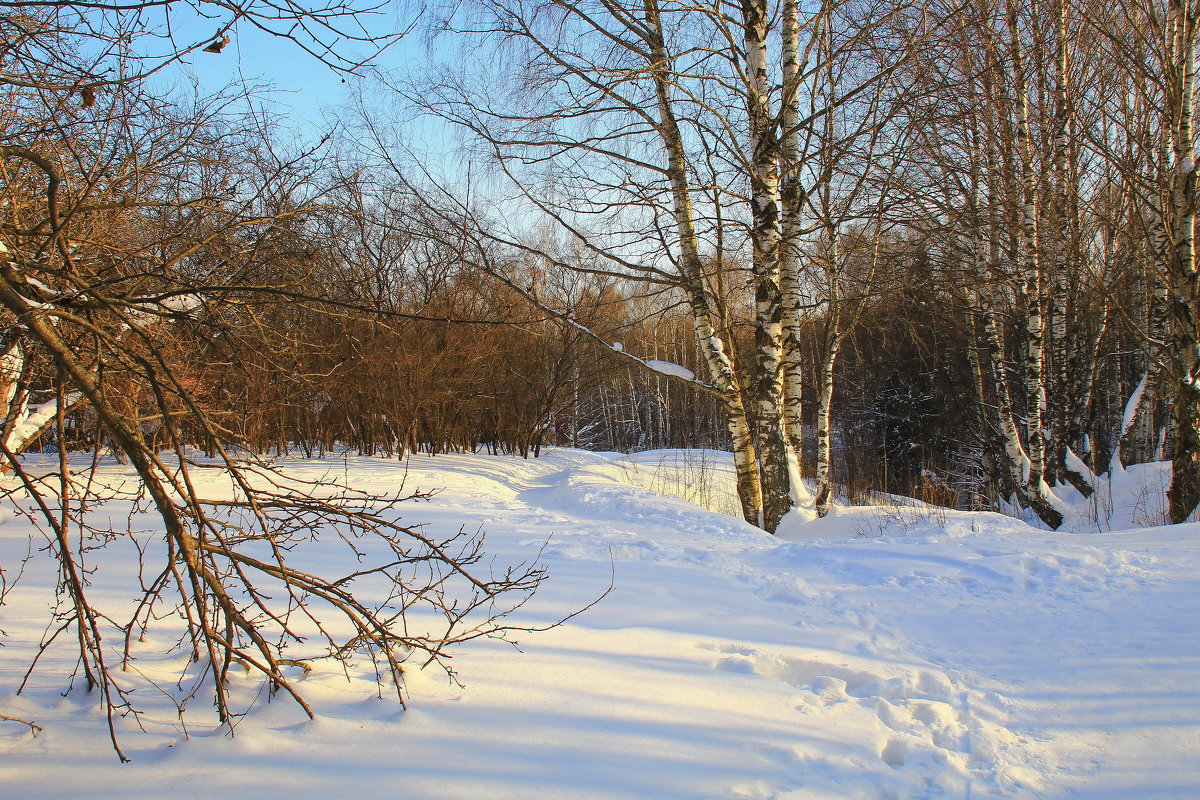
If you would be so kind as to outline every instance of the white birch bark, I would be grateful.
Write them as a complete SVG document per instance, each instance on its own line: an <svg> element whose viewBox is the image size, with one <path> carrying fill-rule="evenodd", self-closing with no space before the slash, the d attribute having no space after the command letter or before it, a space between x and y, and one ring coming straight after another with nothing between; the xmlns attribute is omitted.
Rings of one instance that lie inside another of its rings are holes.
<svg viewBox="0 0 1200 800"><path fill-rule="evenodd" d="M755 288L755 370L753 392L763 495L763 527L772 532L791 506L791 489L780 390L783 309L779 283L780 279L779 147L776 120L771 108L771 88L768 70L767 45L769 4L764 0L742 0L743 45L745 54L746 110L749 127L749 172L751 191L752 252Z"/></svg>
<svg viewBox="0 0 1200 800"><path fill-rule="evenodd" d="M779 276L782 299L782 342L781 371L782 411L788 447L790 490L793 502L800 505L809 497L803 481L802 459L804 438L802 401L805 379L801 337L804 290L802 280L801 247L804 199L799 171L802 165L800 121L801 72L800 47L800 0L785 0L783 6L782 43L781 152L781 231L779 255Z"/></svg>
<svg viewBox="0 0 1200 800"><path fill-rule="evenodd" d="M1043 278L1039 252L1038 207L1038 185L1030 125L1029 87L1026 75L1017 0L1007 0L1009 56L1013 75L1014 146L1017 154L1021 185L1020 218L1017 246L1017 260L1025 306L1025 359L1024 391L1027 447L1024 488L1031 506L1047 525L1056 530L1063 523L1062 514L1056 509L1051 489L1044 480L1045 465L1044 400L1046 392L1044 366Z"/></svg>
<svg viewBox="0 0 1200 800"><path fill-rule="evenodd" d="M0 435L8 452L15 454L21 454L34 439L48 428L59 413L59 399L56 398L31 406L28 389L23 385L27 366L24 350L18 342L0 357L0 409L5 415L0 421ZM81 400L80 393L74 391L63 398L63 410L64 414Z"/></svg>
<svg viewBox="0 0 1200 800"><path fill-rule="evenodd" d="M1190 518L1200 501L1200 297L1194 235L1197 195L1196 156L1193 125L1195 109L1196 35L1197 17L1195 8L1183 0L1169 0L1168 18L1173 36L1174 73L1172 77L1174 126L1173 135L1173 248L1170 273L1171 291L1169 314L1176 385L1174 396L1174 439L1172 481L1168 494L1172 522L1182 522Z"/></svg>
<svg viewBox="0 0 1200 800"><path fill-rule="evenodd" d="M832 403L835 385L835 367L842 340L842 309L837 274L839 254L837 230L831 228L829 232L828 255L828 310L823 337L822 360L818 381L817 444L814 506L818 517L827 516L832 503Z"/></svg>
<svg viewBox="0 0 1200 800"><path fill-rule="evenodd" d="M704 282L703 269L697 239L684 144L671 100L672 77L657 0L644 0L644 11L649 35L651 75L654 82L658 116L658 133L667 155L667 174L671 184L673 215L681 252L681 273L696 336L713 384L719 391L732 441L739 499L745 519L764 528L767 523L763 510L764 495L758 469L758 458L743 399L742 387L727 346L721 335L715 305Z"/></svg>

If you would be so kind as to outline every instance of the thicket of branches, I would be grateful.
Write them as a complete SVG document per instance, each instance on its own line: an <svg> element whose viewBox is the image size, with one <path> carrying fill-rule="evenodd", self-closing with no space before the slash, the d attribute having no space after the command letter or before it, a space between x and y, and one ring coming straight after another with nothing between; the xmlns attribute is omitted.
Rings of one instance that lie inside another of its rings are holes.
<svg viewBox="0 0 1200 800"><path fill-rule="evenodd" d="M119 719L140 717L137 689L159 688L184 711L194 697L213 700L220 722L231 727L244 709L235 699L249 674L314 714L295 675L322 659L373 661L380 684L402 701L405 662L442 665L460 642L511 633L510 613L523 604L545 576L537 563L499 564L485 552L482 533L435 535L400 518L403 493L381 497L329 479L300 480L258 456L283 441L312 449L340 437L368 449L397 440L367 426L387 410L378 398L402 405L417 387L378 383L400 341L408 341L413 381L427 380L460 332L447 333L444 289L432 284L413 315L395 286L380 285L391 301L361 295L364 261L342 262L352 241L328 231L354 227L362 218L338 204L350 186L317 150L302 152L280 142L250 96L152 92L147 77L190 54L219 54L237 25L274 31L338 69L354 68L333 41L388 42L361 32L363 7L248 3L224 4L5 3L0 5L0 457L6 501L40 531L27 550L0 566L0 607L25 569L53 568L45 635L34 646L30 672L54 663L76 663L66 680L99 698L117 755L124 761ZM189 660L174 687L143 678L136 667L146 632L163 625ZM215 39L181 43L169 16L189 13L219 27ZM158 533L146 535L131 512L126 532L115 528L105 505L123 505L158 516ZM337 389L339 403L362 412L323 429L309 422ZM128 464L136 480L117 486L97 477L96 465L109 454ZM296 562L318 538L323 548L344 548L347 558ZM127 607L98 601L116 579L134 596ZM451 441L467 439L430 412L420 419ZM349 385L319 380L345 361L354 374ZM537 423L522 420L495 434L515 441ZM121 572L122 552L134 546L139 560L135 577ZM20 456L33 446L55 458L27 461ZM60 647L74 651L74 658L42 658ZM337 563L358 564L348 573L333 572Z"/></svg>
<svg viewBox="0 0 1200 800"><path fill-rule="evenodd" d="M975 509L1015 502L1058 528L1069 492L1095 492L1098 473L1154 458L1171 460L1170 520L1187 520L1200 502L1200 280L1194 247L1197 5L1193 2L746 0L734 3L592 0L452 3L427 19L471 54L423 74L383 81L381 92L465 136L464 160L446 177L407 152L383 110L362 104L359 124L308 152L283 142L251 100L234 94L156 95L144 80L191 53L218 56L239 24L273 31L344 71L360 64L338 44L371 44L356 6L283 6L247 4L0 3L0 325L0 447L13 501L40 523L62 580L47 645L71 639L84 677L112 715L135 711L103 641L113 626L131 639L164 606L183 614L192 655L207 666L220 715L229 719L230 665L245 664L304 704L286 669L327 613L342 617L344 634L319 633L325 657L373 651L394 678L413 651L437 660L453 642L507 631L506 616L543 578L536 565L491 572L474 537L434 540L397 520L396 498L367 497L335 483L298 484L259 457L352 450L386 457L483 450L535 457L549 443L616 450L695 445L733 450L742 515L769 531L795 506L824 515L835 496L885 490ZM98 490L72 451L118 455L139 476L133 493L161 516L166 535L134 614L108 620L90 604L88 580L103 532L88 513ZM350 549L371 538L383 554L360 574L325 577L290 568L286 554L295 541L336 529ZM185 42L151 15L186 12L217 26L214 37ZM451 631L436 642L394 624L423 604ZM213 470L233 484L235 501L212 499L197 488ZM383 600L365 601L353 586L383 578ZM20 455L33 448L60 459L36 471Z"/></svg>

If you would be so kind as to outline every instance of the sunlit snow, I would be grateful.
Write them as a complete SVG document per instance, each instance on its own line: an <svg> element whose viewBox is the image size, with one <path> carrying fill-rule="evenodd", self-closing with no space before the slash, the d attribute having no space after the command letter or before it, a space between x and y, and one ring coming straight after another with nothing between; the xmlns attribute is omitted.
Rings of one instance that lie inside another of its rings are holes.
<svg viewBox="0 0 1200 800"><path fill-rule="evenodd" d="M330 665L299 678L319 716L311 722L291 703L245 685L250 709L229 736L197 698L185 732L172 703L150 683L187 665L171 648L182 628L167 619L152 629L127 680L137 683L143 733L131 718L120 725L131 764L117 764L94 698L64 678L73 666L69 641L54 645L21 695L15 693L46 625L46 602L56 577L37 552L1 610L0 711L44 726L36 737L20 724L0 722L0 794L6 797L219 798L313 797L480 798L1192 798L1200 778L1200 524L1105 532L1159 521L1162 467L1131 467L1093 500L1076 499L1066 533L1051 533L998 514L957 512L916 505L839 506L823 521L788 520L775 538L717 511L734 509L730 456L712 451L668 451L627 456L555 449L537 460L470 455L409 458L407 464L367 457L285 462L299 476L333 475L364 490L441 489L429 502L412 503L405 518L444 533L482 527L500 563L541 556L552 575L519 618L531 626L550 623L612 591L592 608L559 628L522 637L520 650L495 640L472 643L453 658L463 686L432 670L409 669L410 709L377 697L369 662L346 674ZM133 550L119 541L92 558L96 596L117 607L134 597ZM7 511L0 527L0 560L11 583L28 551L29 523ZM123 529L129 504L114 503L100 509ZM124 466L105 464L105 481L130 475ZM322 558L320 543L294 553L299 560ZM135 513L134 527L151 528L152 518Z"/></svg>

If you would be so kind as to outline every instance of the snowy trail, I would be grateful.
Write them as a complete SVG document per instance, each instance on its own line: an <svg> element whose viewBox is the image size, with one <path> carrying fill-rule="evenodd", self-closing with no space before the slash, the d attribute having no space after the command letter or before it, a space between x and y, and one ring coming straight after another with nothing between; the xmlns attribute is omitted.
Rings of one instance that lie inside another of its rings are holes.
<svg viewBox="0 0 1200 800"><path fill-rule="evenodd" d="M186 741L168 709L153 705L151 732L131 741L134 764L120 767L107 749L99 715L77 691L59 700L49 676L27 697L12 694L20 664L0 661L0 711L36 717L48 730L36 738L14 728L0 728L0 784L14 797L269 797L354 791L402 798L986 798L1192 798L1200 784L1200 640L1200 525L1088 536L1050 535L993 513L878 519L878 509L843 509L787 541L647 488L647 474L632 474L628 457L555 450L538 460L460 456L409 459L406 473L392 461L353 459L295 464L297 472L328 471L370 490L442 488L432 500L412 505L411 518L439 531L484 528L491 549L504 559L527 558L541 550L552 577L522 617L529 625L549 623L593 600L614 579L611 595L561 628L523 638L521 652L499 642L477 642L454 660L465 689L435 674L410 670L411 710L363 695L369 676L315 672L304 680L321 716L310 723L286 703L258 704L242 722L234 739L197 724ZM0 524L3 564L25 536L19 523ZM21 630L19 598L0 620L12 640Z"/></svg>
<svg viewBox="0 0 1200 800"><path fill-rule="evenodd" d="M523 479L510 522L491 509L488 527L533 519L556 528L547 552L558 560L615 562L617 591L605 603L627 606L658 658L672 657L676 674L689 660L716 672L720 687L708 688L692 678L695 694L687 706L711 705L720 716L708 725L729 729L732 710L745 703L771 721L769 737L763 730L742 731L725 743L755 765L750 774L728 787L739 797L772 797L794 790L840 797L849 771L882 787L896 783L902 797L937 787L952 794L1013 785L1015 771L997 761L999 748L1012 737L973 710L988 700L929 664L907 663L895 638L880 630L862 634L863 618L844 594L804 592L799 578L775 566L762 570L780 548L779 542L734 520L709 514L691 505L614 482L609 465L597 462L550 473L540 480ZM634 632L626 626L611 633L611 644L593 640L596 651L611 652ZM778 582L790 582L794 602L779 605ZM670 785L653 785L634 796L666 796ZM738 691L761 697L739 702ZM659 698L644 697L640 704L662 704ZM656 682L651 674L635 683ZM829 741L831 729L844 732ZM834 636L817 633L829 627Z"/></svg>

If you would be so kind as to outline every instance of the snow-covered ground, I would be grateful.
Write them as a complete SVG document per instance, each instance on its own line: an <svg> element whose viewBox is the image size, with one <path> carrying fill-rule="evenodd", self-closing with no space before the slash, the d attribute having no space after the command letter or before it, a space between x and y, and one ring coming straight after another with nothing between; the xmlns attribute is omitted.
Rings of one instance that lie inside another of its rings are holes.
<svg viewBox="0 0 1200 800"><path fill-rule="evenodd" d="M288 463L301 476L331 472L363 489L439 488L431 502L414 503L405 518L444 533L482 527L501 562L541 555L552 575L517 621L549 624L613 588L595 607L555 629L522 638L520 651L502 642L475 641L453 659L463 687L432 671L409 670L410 709L377 697L370 674L319 667L301 680L320 717L310 722L289 700L260 698L230 736L200 710L183 727L170 700L146 686L138 695L146 731L124 733L130 764L117 763L94 699L78 689L61 696L71 664L69 647L52 650L21 695L15 693L44 625L52 573L32 563L0 612L0 713L32 719L45 728L36 737L20 724L0 722L0 797L242 798L354 796L410 798L1108 798L1196 798L1200 788L1200 524L1097 532L1153 519L1153 468L1131 470L1070 522L1076 534L1042 532L1003 515L904 507L841 507L821 522L788 521L778 538L665 492L717 509L732 507L731 466L724 454L667 452L629 456L554 450L539 459L469 456L415 457L406 464L360 458ZM7 512L0 526L0 562L10 571L28 551L28 524ZM164 621L144 650L168 649L179 629ZM130 599L133 586L94 583L114 604Z"/></svg>

